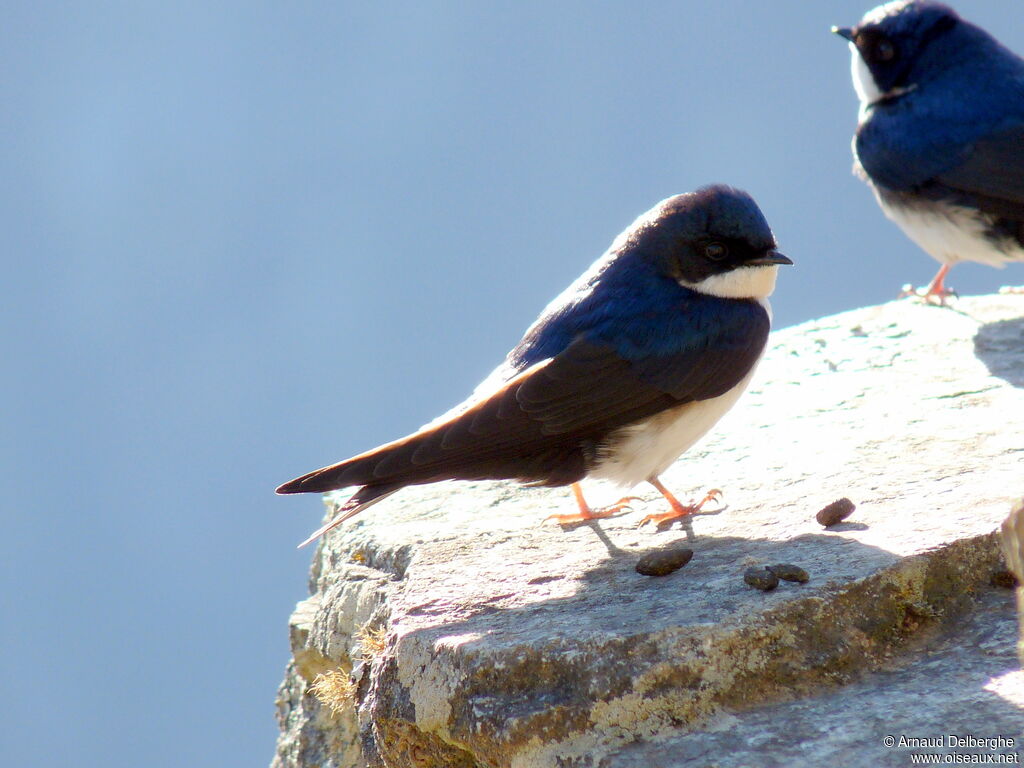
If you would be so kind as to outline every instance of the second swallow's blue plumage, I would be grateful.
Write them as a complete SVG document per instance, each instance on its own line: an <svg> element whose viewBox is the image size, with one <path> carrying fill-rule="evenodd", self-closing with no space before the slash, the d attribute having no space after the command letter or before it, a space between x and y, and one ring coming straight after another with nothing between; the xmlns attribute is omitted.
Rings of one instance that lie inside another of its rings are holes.
<svg viewBox="0 0 1024 768"><path fill-rule="evenodd" d="M898 0L871 10L856 27L833 30L851 42L853 82L860 100L860 119L854 142L855 165L874 190L883 211L942 266L925 295L946 296L943 281L951 265L966 259L995 266L1024 259L1024 61L980 28L960 18L950 7L928 0Z"/></svg>
<svg viewBox="0 0 1024 768"><path fill-rule="evenodd" d="M635 221L583 275L549 305L502 364L464 403L407 437L298 478L277 488L279 493L321 492L352 486L361 486L321 533L403 486L452 479L512 479L545 486L575 484L586 476L604 477L627 487L648 479L678 508L683 508L658 481L658 475L713 426L741 394L765 348L770 322L769 295L774 287L778 265L792 262L775 250L775 240L760 210L747 194L725 186L713 186L665 200ZM582 517L593 516L575 485Z"/></svg>

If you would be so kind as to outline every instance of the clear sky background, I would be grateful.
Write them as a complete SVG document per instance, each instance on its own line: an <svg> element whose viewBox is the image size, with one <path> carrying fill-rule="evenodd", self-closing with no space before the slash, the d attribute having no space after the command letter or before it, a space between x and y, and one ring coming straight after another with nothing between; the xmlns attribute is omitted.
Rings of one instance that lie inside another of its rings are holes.
<svg viewBox="0 0 1024 768"><path fill-rule="evenodd" d="M287 619L305 591L311 551L293 548L321 519L318 497L274 497L278 482L402 435L455 404L496 364L544 305L586 267L634 217L664 197L716 181L746 188L759 202L794 267L783 268L774 301L777 327L892 299L905 281L924 285L938 267L882 216L867 188L849 172L856 109L846 45L827 30L857 21L869 4L831 1L412 3L5 2L0 61L0 240L2 247L0 469L4 526L0 594L0 745L10 766L264 766L274 753L274 695L288 657ZM1018 0L960 2L960 10L1024 53L1024 18ZM954 269L950 283L966 294L1024 282L1024 264L999 271L970 264Z"/></svg>

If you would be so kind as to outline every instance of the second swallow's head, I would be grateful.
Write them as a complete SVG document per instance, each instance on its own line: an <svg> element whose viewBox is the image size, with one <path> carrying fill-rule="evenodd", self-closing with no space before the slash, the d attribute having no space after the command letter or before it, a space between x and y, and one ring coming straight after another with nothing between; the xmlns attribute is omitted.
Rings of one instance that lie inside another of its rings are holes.
<svg viewBox="0 0 1024 768"><path fill-rule="evenodd" d="M907 93L954 62L955 58L942 44L951 32L966 23L948 6L929 0L898 0L877 7L866 14L857 26L850 28L833 27L833 32L849 41L852 52L851 68L854 87L863 106L867 106Z"/></svg>

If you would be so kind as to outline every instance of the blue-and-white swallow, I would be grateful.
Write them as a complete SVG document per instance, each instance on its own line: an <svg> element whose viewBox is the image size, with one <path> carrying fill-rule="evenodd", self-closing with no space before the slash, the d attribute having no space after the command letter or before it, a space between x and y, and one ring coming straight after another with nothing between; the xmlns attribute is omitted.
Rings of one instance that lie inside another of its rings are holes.
<svg viewBox="0 0 1024 768"><path fill-rule="evenodd" d="M764 351L770 327L769 295L773 292L779 266L793 263L776 249L776 241L761 211L747 193L717 184L666 199L638 218L581 277L548 306L502 363L464 402L413 434L283 484L277 493L325 492L358 485L358 489L306 543L404 486L450 480L512 479L539 487L572 485L580 512L556 517L561 523L607 516L625 503L594 511L585 502L578 482L587 477L604 478L629 488L645 480L662 493L673 509L668 515L649 516L657 522L691 513L697 508L681 504L657 478L733 406L747 386Z"/></svg>
<svg viewBox="0 0 1024 768"><path fill-rule="evenodd" d="M995 266L1024 259L1024 61L982 29L960 18L950 7L925 0L902 0L875 7L853 28L832 28L851 44L853 82L860 102L859 123L854 141L855 169L871 186L883 211L919 246L940 262L941 268L922 295L942 301L950 293L943 283L952 264L967 260Z"/></svg>

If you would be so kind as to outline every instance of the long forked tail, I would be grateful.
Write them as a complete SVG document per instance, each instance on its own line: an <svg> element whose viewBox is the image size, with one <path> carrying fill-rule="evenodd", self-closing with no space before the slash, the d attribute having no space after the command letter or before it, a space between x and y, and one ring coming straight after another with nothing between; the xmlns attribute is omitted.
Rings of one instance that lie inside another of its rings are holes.
<svg viewBox="0 0 1024 768"><path fill-rule="evenodd" d="M398 491L403 485L388 484L381 486L365 486L361 488L350 498L339 507L335 509L335 516L313 533L296 547L300 549L313 542L326 533L367 508Z"/></svg>

